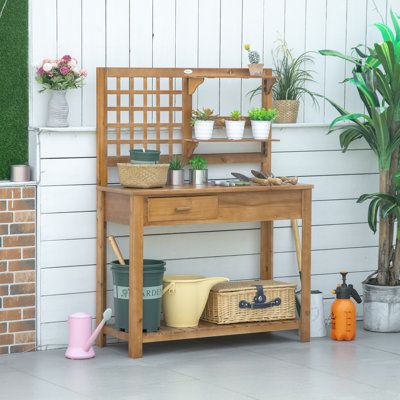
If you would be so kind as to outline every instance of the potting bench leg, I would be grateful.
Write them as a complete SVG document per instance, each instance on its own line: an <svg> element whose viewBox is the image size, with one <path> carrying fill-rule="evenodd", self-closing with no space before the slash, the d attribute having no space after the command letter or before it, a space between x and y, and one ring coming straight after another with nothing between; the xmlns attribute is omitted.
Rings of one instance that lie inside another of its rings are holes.
<svg viewBox="0 0 400 400"><path fill-rule="evenodd" d="M260 246L260 279L273 279L273 221L261 221Z"/></svg>
<svg viewBox="0 0 400 400"><path fill-rule="evenodd" d="M130 240L129 245L130 263L129 286L129 329L128 352L130 358L138 358L142 357L143 336L142 331L143 307L143 241L144 201L143 197L137 196L131 196L130 201Z"/></svg>
<svg viewBox="0 0 400 400"><path fill-rule="evenodd" d="M306 342L310 340L310 297L311 263L311 190L304 190L302 194L302 252L301 256L302 262L301 287L301 307L300 330L300 339L302 342Z"/></svg>
<svg viewBox="0 0 400 400"><path fill-rule="evenodd" d="M96 271L96 319L97 325L100 323L103 317L103 313L106 307L106 236L105 205L105 192L98 190L97 193L97 245L96 264L97 262ZM102 333L100 333L97 338L96 342L97 346L102 347L106 346L106 336Z"/></svg>

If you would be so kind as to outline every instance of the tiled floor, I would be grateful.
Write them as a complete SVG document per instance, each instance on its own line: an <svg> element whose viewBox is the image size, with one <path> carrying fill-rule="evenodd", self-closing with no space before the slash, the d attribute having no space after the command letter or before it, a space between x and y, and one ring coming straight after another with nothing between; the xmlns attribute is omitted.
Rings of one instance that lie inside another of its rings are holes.
<svg viewBox="0 0 400 400"><path fill-rule="evenodd" d="M100 399L115 400L135 399L152 400L227 400L264 399L303 400L400 400L400 334L378 334L365 332L359 325L357 341L353 342L334 342L327 338L314 340L308 344L299 343L294 332L285 332L278 334L261 334L192 341L146 345L144 358L137 360L127 359L126 345L113 345L103 349L98 349L96 358L83 361L73 361L65 359L63 350L46 351L6 356L0 356L0 399L15 400L19 399L28 400Z"/></svg>

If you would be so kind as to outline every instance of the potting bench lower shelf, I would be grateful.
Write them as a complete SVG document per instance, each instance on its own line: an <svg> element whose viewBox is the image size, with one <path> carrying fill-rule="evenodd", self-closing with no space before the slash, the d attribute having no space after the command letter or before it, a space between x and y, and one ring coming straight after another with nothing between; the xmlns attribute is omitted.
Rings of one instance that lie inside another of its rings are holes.
<svg viewBox="0 0 400 400"><path fill-rule="evenodd" d="M262 332L285 330L300 330L300 341L308 341L310 336L310 270L311 248L311 205L312 185L256 186L230 187L206 186L199 188L188 186L174 188L170 187L155 189L128 189L117 186L97 186L97 289L96 308L97 322L101 321L103 312L106 307L106 243L107 221L129 225L130 230L129 251L130 260L129 289L129 333L122 332L111 326L106 326L96 342L101 347L106 346L106 335L129 341L128 352L130 357L137 358L142 356L143 343ZM261 221L260 246L260 279L273 279L273 220L302 219L302 235L301 314L299 320L290 320L219 325L202 322L195 328L178 329L162 326L159 332L143 333L142 328L143 302L142 298L143 282L143 234L145 226Z"/></svg>

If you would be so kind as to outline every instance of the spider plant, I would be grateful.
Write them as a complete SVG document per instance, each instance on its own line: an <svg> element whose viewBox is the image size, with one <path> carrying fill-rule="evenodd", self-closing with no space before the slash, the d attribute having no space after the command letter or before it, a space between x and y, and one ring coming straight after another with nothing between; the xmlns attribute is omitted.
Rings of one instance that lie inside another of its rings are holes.
<svg viewBox="0 0 400 400"><path fill-rule="evenodd" d="M345 82L355 85L366 110L365 113L347 111L339 105L330 100L325 99L341 114L331 122L329 132L336 131L340 133L339 139L342 150L346 151L353 141L364 138L377 157L380 176L379 194L373 194L361 196L359 202L371 199L369 220L371 229L375 232L376 224L375 213L380 209L381 217L379 223L379 249L377 279L376 283L383 286L388 285L393 286L399 284L400 270L400 257L394 256L400 251L400 241L393 242L396 215L395 208L389 208L397 201L398 189L395 183L395 175L399 168L400 124L400 17L391 11L390 15L394 28L394 32L386 25L382 23L375 24L382 36L383 41L365 49L360 46L355 47L352 54L348 55L332 50L320 50L321 55L338 57L353 64L352 76L346 79ZM346 122L346 124L337 126L338 122Z"/></svg>
<svg viewBox="0 0 400 400"><path fill-rule="evenodd" d="M278 78L272 89L273 97L274 100L299 100L307 95L312 99L314 105L318 104L314 93L307 89L306 85L314 81L311 70L306 65L311 65L315 62L310 52L305 52L296 57L294 57L285 40L279 40L279 44L276 49L272 51L273 65L273 74ZM249 92L252 98L261 92L261 85L254 90Z"/></svg>

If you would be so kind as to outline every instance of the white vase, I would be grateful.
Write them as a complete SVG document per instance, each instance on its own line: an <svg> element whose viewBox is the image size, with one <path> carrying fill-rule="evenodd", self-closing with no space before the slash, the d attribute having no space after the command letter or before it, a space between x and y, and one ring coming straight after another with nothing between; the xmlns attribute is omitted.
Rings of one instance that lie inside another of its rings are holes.
<svg viewBox="0 0 400 400"><path fill-rule="evenodd" d="M239 140L243 138L244 131L245 125L245 120L236 121L226 120L225 121L225 122L227 138L231 140Z"/></svg>
<svg viewBox="0 0 400 400"><path fill-rule="evenodd" d="M260 121L252 120L251 123L252 127L252 131L254 139L261 140L265 140L268 138L270 130L271 125L271 121Z"/></svg>
<svg viewBox="0 0 400 400"><path fill-rule="evenodd" d="M69 127L68 120L69 107L66 99L66 90L50 90L50 96L48 106L48 110L47 127Z"/></svg>
<svg viewBox="0 0 400 400"><path fill-rule="evenodd" d="M201 140L207 140L211 139L213 131L214 124L214 120L209 120L203 121L205 120L197 120L195 123L194 128L195 138Z"/></svg>

